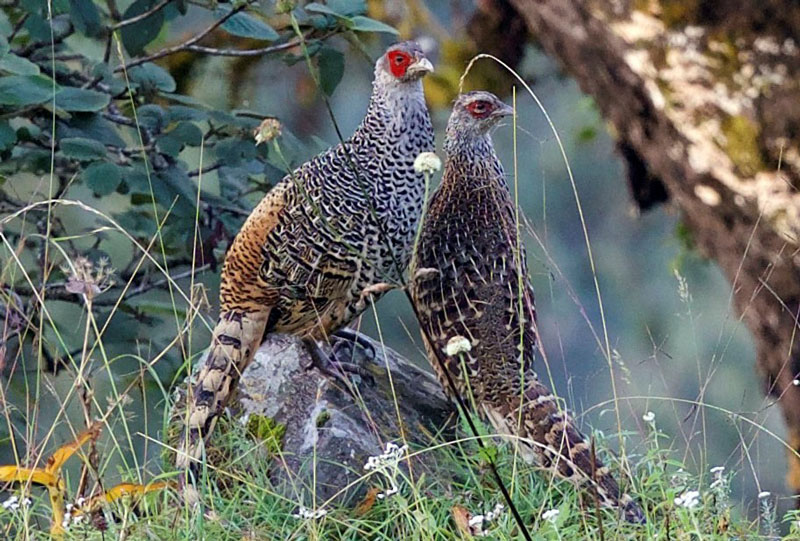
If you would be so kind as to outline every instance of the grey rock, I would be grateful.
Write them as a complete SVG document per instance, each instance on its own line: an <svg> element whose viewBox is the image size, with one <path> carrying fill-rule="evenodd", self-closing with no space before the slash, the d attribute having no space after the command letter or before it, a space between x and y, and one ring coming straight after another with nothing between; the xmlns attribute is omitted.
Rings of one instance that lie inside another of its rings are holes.
<svg viewBox="0 0 800 541"><path fill-rule="evenodd" d="M254 415L264 416L285 428L281 444L280 458L264 456L272 461L270 472L274 490L302 504L331 500L340 504L350 503L365 492L364 466L370 456L381 455L387 442L409 443L412 449L431 445L436 433L436 441L451 437L456 417L454 408L444 395L436 379L392 350L361 335L362 339L372 344L376 355L371 356L360 346L351 347L348 342L339 351L358 366L363 375L331 377L316 367L305 345L296 336L273 334L267 338L242 376L237 394L227 413L244 425L248 417ZM416 474L439 469L432 453L423 453L412 459L410 467ZM186 384L181 389L176 403L183 403ZM330 354L330 347L320 344L323 351ZM204 361L194 368L196 373Z"/></svg>

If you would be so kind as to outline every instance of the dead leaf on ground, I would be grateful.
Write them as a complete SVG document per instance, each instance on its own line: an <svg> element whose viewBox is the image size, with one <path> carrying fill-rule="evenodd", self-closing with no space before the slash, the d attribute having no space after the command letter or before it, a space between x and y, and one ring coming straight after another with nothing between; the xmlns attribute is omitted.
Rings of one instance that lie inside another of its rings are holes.
<svg viewBox="0 0 800 541"><path fill-rule="evenodd" d="M465 508L455 504L451 509L452 516L458 530L464 539L473 539L472 529L469 523L472 516L470 512Z"/></svg>
<svg viewBox="0 0 800 541"><path fill-rule="evenodd" d="M368 491L364 498L358 504L354 509L354 513L356 517L362 516L369 512L374 505L378 494L382 491L377 487L371 487Z"/></svg>

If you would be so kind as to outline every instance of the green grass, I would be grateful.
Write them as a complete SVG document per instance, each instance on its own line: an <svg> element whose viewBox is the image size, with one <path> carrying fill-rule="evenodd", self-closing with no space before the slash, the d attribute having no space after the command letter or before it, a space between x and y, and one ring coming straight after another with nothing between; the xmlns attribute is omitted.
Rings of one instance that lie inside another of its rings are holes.
<svg viewBox="0 0 800 541"><path fill-rule="evenodd" d="M317 518L299 517L301 502L271 485L269 471L280 463L266 450L273 444L254 439L248 428L232 421L216 436L214 458L218 462L199 489L203 508L186 506L175 490L165 490L135 499L123 498L102 508L101 517L71 524L64 539L256 540L401 539L440 540L469 538L458 527L453 513L487 514L502 500L473 439L466 437L451 442L439 441L428 447L410 450L411 455L434 454L440 472L411 476L393 460L378 471L365 471L359 482L363 493L374 487L373 493L384 492L394 485L399 491L387 497L348 502L340 506L318 502ZM592 501L583 501L574 488L520 463L513 468L513 448L507 444L497 444L497 462L503 479L513 480L513 497L535 540L684 539L769 539L783 527L772 509L772 496L763 498L757 519L747 519L730 497L730 486L736 474L715 471L694 475L661 444L667 440L651 420L648 436L637 446L629 446L627 460L633 472L631 491L645 508L649 523L639 526L620 522L612 510L597 510ZM12 493L21 500L30 497L30 505L0 510L0 527L8 540L47 539L51 514L47 496L36 490ZM484 526L486 538L501 540L522 539L509 512L505 510ZM784 526L798 536L797 518L790 514L783 518ZM686 493L697 490L696 504L683 505L676 500L691 500ZM122 477L136 481L138 471L122 471ZM74 493L75 480L67 478L66 493ZM621 463L605 453L617 472Z"/></svg>

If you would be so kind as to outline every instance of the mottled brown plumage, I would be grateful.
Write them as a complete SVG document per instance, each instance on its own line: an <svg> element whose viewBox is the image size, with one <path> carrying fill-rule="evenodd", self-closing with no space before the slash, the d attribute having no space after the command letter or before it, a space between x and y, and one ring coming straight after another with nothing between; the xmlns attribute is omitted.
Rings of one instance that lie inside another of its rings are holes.
<svg viewBox="0 0 800 541"><path fill-rule="evenodd" d="M517 228L518 222L502 165L495 154L489 132L501 118L514 112L489 92L471 92L458 97L447 128L445 169L441 185L432 198L423 226L412 270L411 295L419 313L431 363L448 392L447 378L434 357L436 351L446 359L447 369L465 403L474 403L501 435L519 442L520 453L528 462L544 467L597 495L603 505L621 507L627 519L638 523L645 519L639 506L623 493L608 469L593 455L589 444L548 388L539 381L533 369L537 333L533 291L528 278L524 251ZM468 341L468 351L458 354L458 342Z"/></svg>
<svg viewBox="0 0 800 541"><path fill-rule="evenodd" d="M351 138L308 161L277 184L254 209L233 242L224 262L220 291L220 315L206 365L199 374L188 401L185 433L177 460L178 468L196 464L202 453L202 437L206 437L266 332L289 332L311 339L323 339L347 324L368 306L361 295L366 291L377 298L386 290L376 283L397 283L407 266L423 203L424 178L412 168L418 153L433 150L433 133L420 79L433 68L415 42L405 42L393 46L377 61L371 99L367 114Z"/></svg>

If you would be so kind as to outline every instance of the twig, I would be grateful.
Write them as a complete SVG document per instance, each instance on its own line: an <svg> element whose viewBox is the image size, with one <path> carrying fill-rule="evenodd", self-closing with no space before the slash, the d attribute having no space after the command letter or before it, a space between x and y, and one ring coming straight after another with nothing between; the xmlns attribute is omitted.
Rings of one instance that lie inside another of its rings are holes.
<svg viewBox="0 0 800 541"><path fill-rule="evenodd" d="M122 17L117 6L115 0L106 0L106 4L108 8L109 12L113 20L118 20Z"/></svg>
<svg viewBox="0 0 800 541"><path fill-rule="evenodd" d="M244 57L259 56L287 50L300 45L302 42L299 38L295 38L286 42L279 44L256 49L243 50L235 49L223 49L194 45L189 46L184 50L217 56ZM310 32L303 40L319 39L323 40L335 34L335 32L329 32L318 38L314 38L311 34L314 32Z"/></svg>
<svg viewBox="0 0 800 541"><path fill-rule="evenodd" d="M28 13L24 13L17 22L14 27L10 35L8 36L7 40L10 44L16 36L19 31L23 26L27 19L29 14Z"/></svg>
<svg viewBox="0 0 800 541"><path fill-rule="evenodd" d="M121 21L115 24L110 28L111 32L118 30L129 25L134 24L147 18L154 14L174 0L162 0L162 1L147 11L133 17Z"/></svg>
<svg viewBox="0 0 800 541"><path fill-rule="evenodd" d="M168 278L148 282L148 276L144 276L139 284L133 288L129 289L124 296L122 300L126 301L133 297L137 296L158 288L172 281L183 279L210 269L210 262L198 267L172 275ZM66 282L58 282L56 283L49 283L43 286L46 291L46 298L50 300L58 300L74 302L79 295L74 293L68 292L65 288ZM33 290L27 286L12 286L3 286L21 297L30 297L34 295ZM94 299L92 304L96 306L110 306L116 303L116 300L106 299L98 298L100 299ZM113 288L106 292L112 291L117 288Z"/></svg>
<svg viewBox="0 0 800 541"><path fill-rule="evenodd" d="M244 10L253 0L249 0L248 2L233 9L202 31L191 38L179 44L166 48L147 56L133 60L126 64L121 65L115 68L114 72L126 71L131 68L170 55L187 50L213 31L219 27L236 14Z"/></svg>
<svg viewBox="0 0 800 541"><path fill-rule="evenodd" d="M186 174L191 177L198 176L202 173L203 174L216 170L220 168L224 165L222 162L218 162L205 168L199 168L191 171Z"/></svg>

